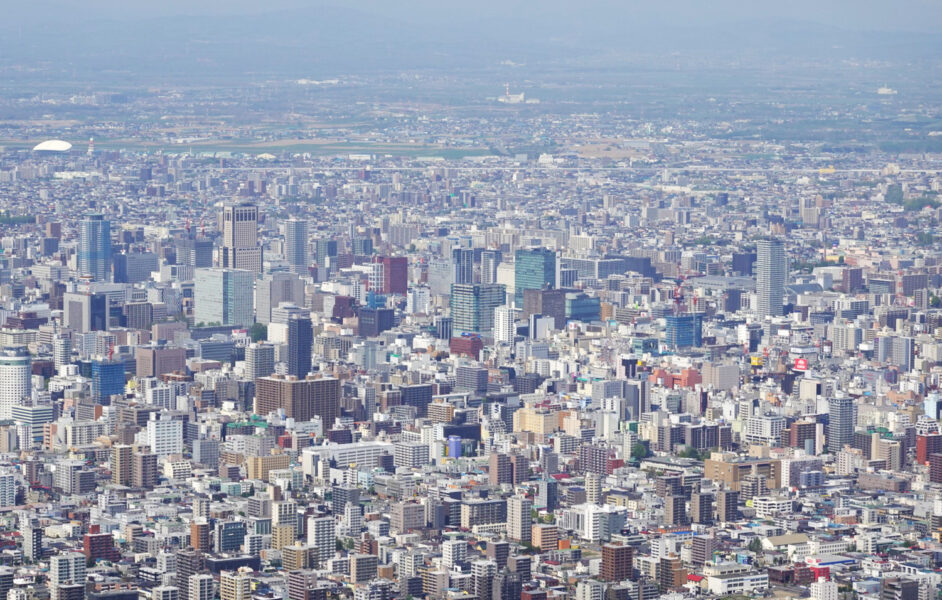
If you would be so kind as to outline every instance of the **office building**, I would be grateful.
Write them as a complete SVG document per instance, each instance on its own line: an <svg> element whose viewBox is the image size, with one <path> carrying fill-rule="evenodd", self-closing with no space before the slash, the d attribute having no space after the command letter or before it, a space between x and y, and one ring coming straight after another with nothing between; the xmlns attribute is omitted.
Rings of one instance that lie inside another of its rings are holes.
<svg viewBox="0 0 942 600"><path fill-rule="evenodd" d="M258 243L258 207L249 202L223 206L220 228L223 234L222 245L219 250L219 259L218 266L227 269L245 270L255 274L262 272L263 257L261 248Z"/></svg>
<svg viewBox="0 0 942 600"><path fill-rule="evenodd" d="M0 349L0 420L9 420L13 418L13 407L22 404L31 397L31 358L26 347L17 346Z"/></svg>
<svg viewBox="0 0 942 600"><path fill-rule="evenodd" d="M853 398L846 396L830 398L828 402L829 410L829 417L827 429L827 447L830 452L836 453L842 450L844 445L852 444L855 428L855 414L856 410Z"/></svg>
<svg viewBox="0 0 942 600"><path fill-rule="evenodd" d="M290 219L284 222L284 251L285 259L288 264L291 271L295 273L301 273L306 271L309 262L308 243L308 222L296 219Z"/></svg>
<svg viewBox="0 0 942 600"><path fill-rule="evenodd" d="M340 413L340 380L333 378L311 378L301 379L290 376L272 375L256 379L255 412L260 415L267 415L282 408L287 416L301 422L310 421L316 416L320 418L325 430L331 427Z"/></svg>
<svg viewBox="0 0 942 600"><path fill-rule="evenodd" d="M524 305L524 290L535 290L550 289L556 287L556 253L545 248L517 250L515 254L514 279L515 304L519 307Z"/></svg>
<svg viewBox="0 0 942 600"><path fill-rule="evenodd" d="M313 331L311 317L299 315L291 315L287 324L287 374L300 378L305 378L311 371L312 363Z"/></svg>
<svg viewBox="0 0 942 600"><path fill-rule="evenodd" d="M784 245L781 240L769 239L758 241L757 246L756 277L756 289L758 300L756 311L758 318L781 316L783 312L784 286L786 281L787 267Z"/></svg>
<svg viewBox="0 0 942 600"><path fill-rule="evenodd" d="M248 327L254 322L253 299L253 286L255 277L250 270L223 268L196 269L194 278L195 286L194 294L196 299L194 313L194 320L197 325L220 325L238 327Z"/></svg>
<svg viewBox="0 0 942 600"><path fill-rule="evenodd" d="M77 251L77 266L79 274L97 281L109 281L111 277L111 264L112 258L110 221L106 220L99 214L93 214L79 222L79 243Z"/></svg>
<svg viewBox="0 0 942 600"><path fill-rule="evenodd" d="M494 328L495 309L505 304L506 298L506 290L503 284L453 284L451 290L451 315L453 322L454 335L473 333L491 335Z"/></svg>

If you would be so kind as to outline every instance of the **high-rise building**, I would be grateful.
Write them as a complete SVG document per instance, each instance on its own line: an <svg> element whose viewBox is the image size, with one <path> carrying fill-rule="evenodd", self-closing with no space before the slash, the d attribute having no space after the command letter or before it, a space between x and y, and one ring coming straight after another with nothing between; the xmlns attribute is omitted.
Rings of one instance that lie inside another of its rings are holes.
<svg viewBox="0 0 942 600"><path fill-rule="evenodd" d="M481 283L488 284L497 283L497 268L502 259L502 253L498 250L484 250L481 256Z"/></svg>
<svg viewBox="0 0 942 600"><path fill-rule="evenodd" d="M554 288L556 284L556 253L546 248L538 248L536 249L520 249L515 252L514 279L515 305L522 308L524 291L528 289L535 290Z"/></svg>
<svg viewBox="0 0 942 600"><path fill-rule="evenodd" d="M510 540L523 543L524 542L529 543L532 538L531 534L532 530L531 517L532 503L529 499L519 496L513 496L507 499L507 535Z"/></svg>
<svg viewBox="0 0 942 600"><path fill-rule="evenodd" d="M310 317L299 315L293 315L288 319L287 336L287 374L300 378L304 378L310 373L312 365L313 328Z"/></svg>
<svg viewBox="0 0 942 600"><path fill-rule="evenodd" d="M213 255L213 240L206 237L189 234L184 234L176 237L175 241L176 253L176 264L196 268L205 268L212 267Z"/></svg>
<svg viewBox="0 0 942 600"><path fill-rule="evenodd" d="M717 492L716 497L716 520L724 523L737 521L739 518L738 504L739 500L739 492L732 490L725 489Z"/></svg>
<svg viewBox="0 0 942 600"><path fill-rule="evenodd" d="M53 340L53 354L54 364L57 371L63 366L71 363L72 346L71 342L71 338L63 335L57 335Z"/></svg>
<svg viewBox="0 0 942 600"><path fill-rule="evenodd" d="M110 221L105 220L101 214L93 214L79 222L79 244L77 254L77 267L80 275L91 277L96 281L109 281L111 273L111 240Z"/></svg>
<svg viewBox="0 0 942 600"><path fill-rule="evenodd" d="M828 403L829 407L829 419L827 429L827 445L830 452L836 453L843 449L845 444L851 444L853 440L855 427L855 406L853 398L846 396L830 398Z"/></svg>
<svg viewBox="0 0 942 600"><path fill-rule="evenodd" d="M519 310L513 307L503 305L495 308L494 321L494 342L501 343L512 344L516 336L516 320Z"/></svg>
<svg viewBox="0 0 942 600"><path fill-rule="evenodd" d="M262 343L254 343L245 348L245 378L253 381L258 378L268 376L275 372L275 349L273 345Z"/></svg>
<svg viewBox="0 0 942 600"><path fill-rule="evenodd" d="M188 600L213 600L214 596L214 580L212 575L208 574L193 574L188 579Z"/></svg>
<svg viewBox="0 0 942 600"><path fill-rule="evenodd" d="M83 592L86 579L86 558L84 554L76 552L66 552L50 558L48 579L49 591L51 600L62 600L59 587L64 584L75 584L83 586Z"/></svg>
<svg viewBox="0 0 942 600"><path fill-rule="evenodd" d="M256 321L263 324L272 323L272 313L283 303L288 303L300 306L304 304L304 284L296 273L277 272L263 276L255 281L255 303Z"/></svg>
<svg viewBox="0 0 942 600"><path fill-rule="evenodd" d="M13 418L13 407L22 404L24 399L28 399L31 395L31 361L29 353L25 347L18 346L3 348L0 352L0 420L8 420Z"/></svg>
<svg viewBox="0 0 942 600"><path fill-rule="evenodd" d="M457 247L452 249L452 262L454 271L453 284L470 284L474 282L473 273L473 266L474 250L469 248L461 248Z"/></svg>
<svg viewBox="0 0 942 600"><path fill-rule="evenodd" d="M702 346L702 331L703 313L687 313L685 314L667 315L665 318L666 322L664 342L671 348L698 347Z"/></svg>
<svg viewBox="0 0 942 600"><path fill-rule="evenodd" d="M147 422L146 436L151 452L160 456L182 453L183 449L183 421L169 418L166 413L158 419L156 413L152 413L153 418Z"/></svg>
<svg viewBox="0 0 942 600"><path fill-rule="evenodd" d="M131 466L133 451L133 446L117 444L111 448L111 467L112 476L111 480L113 484L125 486L130 485L131 481Z"/></svg>
<svg viewBox="0 0 942 600"><path fill-rule="evenodd" d="M506 295L505 286L501 284L454 284L451 288L451 315L453 322L453 334L475 333L488 335L493 333L495 309L505 303Z"/></svg>
<svg viewBox="0 0 942 600"><path fill-rule="evenodd" d="M194 312L194 319L196 323L210 324L214 323L227 326L246 327L254 323L253 298L254 274L248 270L225 268L210 268L208 269L196 269L194 277L194 293L196 300Z"/></svg>
<svg viewBox="0 0 942 600"><path fill-rule="evenodd" d="M308 222L296 219L290 219L284 222L284 249L285 259L288 264L291 271L297 273L302 272L307 268L309 260L308 251Z"/></svg>
<svg viewBox="0 0 942 600"><path fill-rule="evenodd" d="M220 229L223 233L223 242L219 252L219 266L224 268L246 270L252 273L261 273L263 261L262 249L258 244L258 207L249 202L244 202L239 204L225 205L220 216L221 221Z"/></svg>
<svg viewBox="0 0 942 600"><path fill-rule="evenodd" d="M91 365L91 388L92 396L100 405L110 405L112 395L124 395L126 366L124 360L92 360Z"/></svg>
<svg viewBox="0 0 942 600"><path fill-rule="evenodd" d="M151 489L156 487L158 478L158 456L154 453L137 451L132 457L131 476L131 485L136 488L143 489Z"/></svg>
<svg viewBox="0 0 942 600"><path fill-rule="evenodd" d="M631 546L609 543L602 546L602 563L600 571L600 578L609 581L618 582L633 579L633 549Z"/></svg>
<svg viewBox="0 0 942 600"><path fill-rule="evenodd" d="M316 564L321 565L332 557L335 551L336 537L336 522L332 516L322 516L320 517L309 517L307 523L307 543L314 548L314 552Z"/></svg>
<svg viewBox="0 0 942 600"><path fill-rule="evenodd" d="M340 413L340 382L337 378L301 379L290 376L273 375L256 379L255 413L261 415L266 415L279 409L284 409L285 415L299 422L309 421L315 416L319 416L325 429L330 428Z"/></svg>
<svg viewBox="0 0 942 600"><path fill-rule="evenodd" d="M787 267L784 246L782 240L768 239L758 241L757 246L756 279L756 289L758 300L756 313L761 318L783 315L783 307L784 289L787 271Z"/></svg>

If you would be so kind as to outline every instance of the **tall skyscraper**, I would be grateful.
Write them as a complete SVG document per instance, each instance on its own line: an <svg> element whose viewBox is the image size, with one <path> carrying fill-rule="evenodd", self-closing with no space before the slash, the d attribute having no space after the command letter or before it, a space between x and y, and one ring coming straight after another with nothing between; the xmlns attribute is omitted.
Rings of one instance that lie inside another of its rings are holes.
<svg viewBox="0 0 942 600"><path fill-rule="evenodd" d="M473 262L474 252L472 248L452 248L452 260L454 272L454 284L460 284L473 283Z"/></svg>
<svg viewBox="0 0 942 600"><path fill-rule="evenodd" d="M249 202L244 202L239 204L225 205L222 212L220 228L223 234L223 244L219 251L219 266L231 269L243 269L256 273L261 273L263 263L262 250L258 243L258 207Z"/></svg>
<svg viewBox="0 0 942 600"><path fill-rule="evenodd" d="M784 290L787 268L784 245L781 240L770 239L757 241L756 288L758 299L756 312L761 319L769 316L781 316L783 312L783 304Z"/></svg>
<svg viewBox="0 0 942 600"><path fill-rule="evenodd" d="M31 360L28 351L25 347L6 347L0 353L0 420L8 420L13 418L13 406L23 404L24 398L29 398L31 394Z"/></svg>
<svg viewBox="0 0 942 600"><path fill-rule="evenodd" d="M854 438L855 418L855 407L853 398L846 396L829 398L829 420L827 430L827 445L830 452L837 453L847 444L851 444Z"/></svg>
<svg viewBox="0 0 942 600"><path fill-rule="evenodd" d="M79 273L84 276L89 276L98 281L106 281L110 279L111 261L111 242L110 221L105 220L101 214L94 214L79 222L79 245L77 255L77 265Z"/></svg>
<svg viewBox="0 0 942 600"><path fill-rule="evenodd" d="M453 321L454 334L458 335L465 333L476 333L489 335L493 332L495 309L505 303L506 293L504 284L454 284L451 288L451 314Z"/></svg>
<svg viewBox="0 0 942 600"><path fill-rule="evenodd" d="M538 290L555 287L556 277L556 254L551 250L543 248L535 249L520 249L515 252L515 303L518 308L523 306L524 291L528 289Z"/></svg>
<svg viewBox="0 0 942 600"><path fill-rule="evenodd" d="M290 219L284 223L284 250L285 258L292 272L302 272L308 267L308 222L296 219Z"/></svg>
<svg viewBox="0 0 942 600"><path fill-rule="evenodd" d="M214 323L229 326L249 326L254 322L253 299L254 274L248 270L225 268L211 268L209 269L197 269L194 276L196 305L194 311L195 322L207 324Z"/></svg>
<svg viewBox="0 0 942 600"><path fill-rule="evenodd" d="M301 378L306 377L311 370L312 362L313 329L310 317L298 315L293 315L288 319L287 338L288 359L287 360L288 374Z"/></svg>

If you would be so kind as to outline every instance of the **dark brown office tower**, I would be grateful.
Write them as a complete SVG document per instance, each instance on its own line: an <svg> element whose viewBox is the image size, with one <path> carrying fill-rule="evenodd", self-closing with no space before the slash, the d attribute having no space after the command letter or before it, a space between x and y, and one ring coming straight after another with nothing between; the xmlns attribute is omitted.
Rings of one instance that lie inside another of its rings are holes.
<svg viewBox="0 0 942 600"><path fill-rule="evenodd" d="M584 473L592 472L605 477L608 473L608 459L610 455L610 450L606 446L599 444L583 444L579 449L580 464L581 468Z"/></svg>
<svg viewBox="0 0 942 600"><path fill-rule="evenodd" d="M789 428L789 438L787 444L790 447L804 449L807 440L815 441L817 424L813 421L795 421Z"/></svg>
<svg viewBox="0 0 942 600"><path fill-rule="evenodd" d="M712 537L704 535L694 536L692 540L691 553L691 562L695 565L700 566L712 560L715 546L715 542Z"/></svg>
<svg viewBox="0 0 942 600"><path fill-rule="evenodd" d="M559 289L524 289L523 294L523 318L528 320L531 315L536 314L553 317L555 329L564 329L566 324L565 305L565 299L566 291Z"/></svg>
<svg viewBox="0 0 942 600"><path fill-rule="evenodd" d="M132 465L133 447L129 445L114 445L111 449L111 461L110 466L112 475L111 480L112 484L116 485L125 486L131 485L132 475Z"/></svg>
<svg viewBox="0 0 942 600"><path fill-rule="evenodd" d="M709 525L713 523L713 508L714 498L712 494L708 493L699 493L691 495L690 512L690 517L693 523Z"/></svg>
<svg viewBox="0 0 942 600"><path fill-rule="evenodd" d="M871 455L872 447L872 433L859 430L854 432L852 442L852 447L861 451L865 459L869 460L873 458Z"/></svg>
<svg viewBox="0 0 942 600"><path fill-rule="evenodd" d="M507 565L510 571L517 573L523 582L531 581L531 559L529 555L508 556Z"/></svg>
<svg viewBox="0 0 942 600"><path fill-rule="evenodd" d="M739 518L739 509L738 511L739 496L738 492L731 490L722 490L717 493L716 500L716 508L717 520L720 522L736 522Z"/></svg>
<svg viewBox="0 0 942 600"><path fill-rule="evenodd" d="M156 454L151 453L137 452L132 456L132 486L136 488L149 489L156 487L158 478L158 458Z"/></svg>
<svg viewBox="0 0 942 600"><path fill-rule="evenodd" d="M187 548L176 552L177 586L183 590L188 589L189 577L204 570L204 563L202 553L192 548Z"/></svg>
<svg viewBox="0 0 942 600"><path fill-rule="evenodd" d="M296 571L291 571L288 576L288 596L289 600L326 600L328 587L319 585L317 575L315 572L307 570L298 570Z"/></svg>
<svg viewBox="0 0 942 600"><path fill-rule="evenodd" d="M688 525L689 521L686 510L686 498L682 495L676 496L672 495L664 498L664 520L666 525L670 527Z"/></svg>
<svg viewBox="0 0 942 600"><path fill-rule="evenodd" d="M510 551L510 544L506 541L488 541L486 548L486 555L489 559L494 561L497 565L498 570L503 570L506 566Z"/></svg>
<svg viewBox="0 0 942 600"><path fill-rule="evenodd" d="M340 381L335 378L312 378L300 379L290 376L273 375L268 377L263 377L256 380L256 389L255 412L260 415L265 415L283 408L287 417L291 417L300 422L310 421L315 416L319 416L325 429L329 428L339 415L340 401Z"/></svg>
<svg viewBox="0 0 942 600"><path fill-rule="evenodd" d="M942 483L942 453L935 453L930 455L929 456L929 470L930 482L935 483Z"/></svg>
<svg viewBox="0 0 942 600"><path fill-rule="evenodd" d="M680 557L674 555L661 557L657 566L658 586L662 593L682 587L686 582L686 573L683 567Z"/></svg>
<svg viewBox="0 0 942 600"><path fill-rule="evenodd" d="M527 481L530 476L530 466L528 458L520 454L510 454L510 460L512 471L512 483L516 485Z"/></svg>
<svg viewBox="0 0 942 600"><path fill-rule="evenodd" d="M211 545L210 526L208 522L202 521L194 521L190 523L190 545L196 550L200 552L209 552L212 550Z"/></svg>
<svg viewBox="0 0 942 600"><path fill-rule="evenodd" d="M633 548L629 546L610 543L602 546L602 563L600 573L601 579L616 582L633 579Z"/></svg>
<svg viewBox="0 0 942 600"><path fill-rule="evenodd" d="M683 495L683 478L680 474L670 473L658 477L655 482L655 492L658 496L663 497L674 495Z"/></svg>
<svg viewBox="0 0 942 600"><path fill-rule="evenodd" d="M513 483L513 468L509 454L492 453L489 458L488 467L489 484L494 485L498 485L506 483Z"/></svg>

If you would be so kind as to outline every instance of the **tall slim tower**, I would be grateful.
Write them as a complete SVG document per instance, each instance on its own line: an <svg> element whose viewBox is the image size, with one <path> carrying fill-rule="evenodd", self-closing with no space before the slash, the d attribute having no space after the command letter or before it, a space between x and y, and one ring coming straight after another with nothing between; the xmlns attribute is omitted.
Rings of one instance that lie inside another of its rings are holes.
<svg viewBox="0 0 942 600"><path fill-rule="evenodd" d="M783 312L783 306L784 288L787 268L783 241L771 239L758 241L757 248L757 260L756 271L757 283L756 287L758 298L757 314L760 319L769 316L781 316Z"/></svg>
<svg viewBox="0 0 942 600"><path fill-rule="evenodd" d="M12 419L13 406L22 404L24 399L31 396L31 359L26 347L6 347L0 353L0 420L7 420Z"/></svg>
<svg viewBox="0 0 942 600"><path fill-rule="evenodd" d="M827 442L828 450L835 453L841 450L845 444L849 444L853 442L855 423L855 408L853 398L849 397L837 397L829 399L829 419L827 431Z"/></svg>
<svg viewBox="0 0 942 600"><path fill-rule="evenodd" d="M452 249L452 260L454 272L454 278L453 280L455 284L468 284L473 283L473 261L474 253L473 249L456 247Z"/></svg>
<svg viewBox="0 0 942 600"><path fill-rule="evenodd" d="M284 231L285 241L284 247L285 259L293 273L303 272L308 266L308 222L296 219L291 219L285 222L285 227Z"/></svg>
<svg viewBox="0 0 942 600"><path fill-rule="evenodd" d="M228 268L243 269L258 273L262 272L262 250L258 243L258 207L250 202L244 202L225 206L221 215L221 229L223 233L223 244L220 249L219 266Z"/></svg>
<svg viewBox="0 0 942 600"><path fill-rule="evenodd" d="M79 222L79 244L77 256L77 265L79 273L84 276L89 276L98 281L106 281L110 279L111 261L111 244L110 221L105 220L101 214L93 214Z"/></svg>

